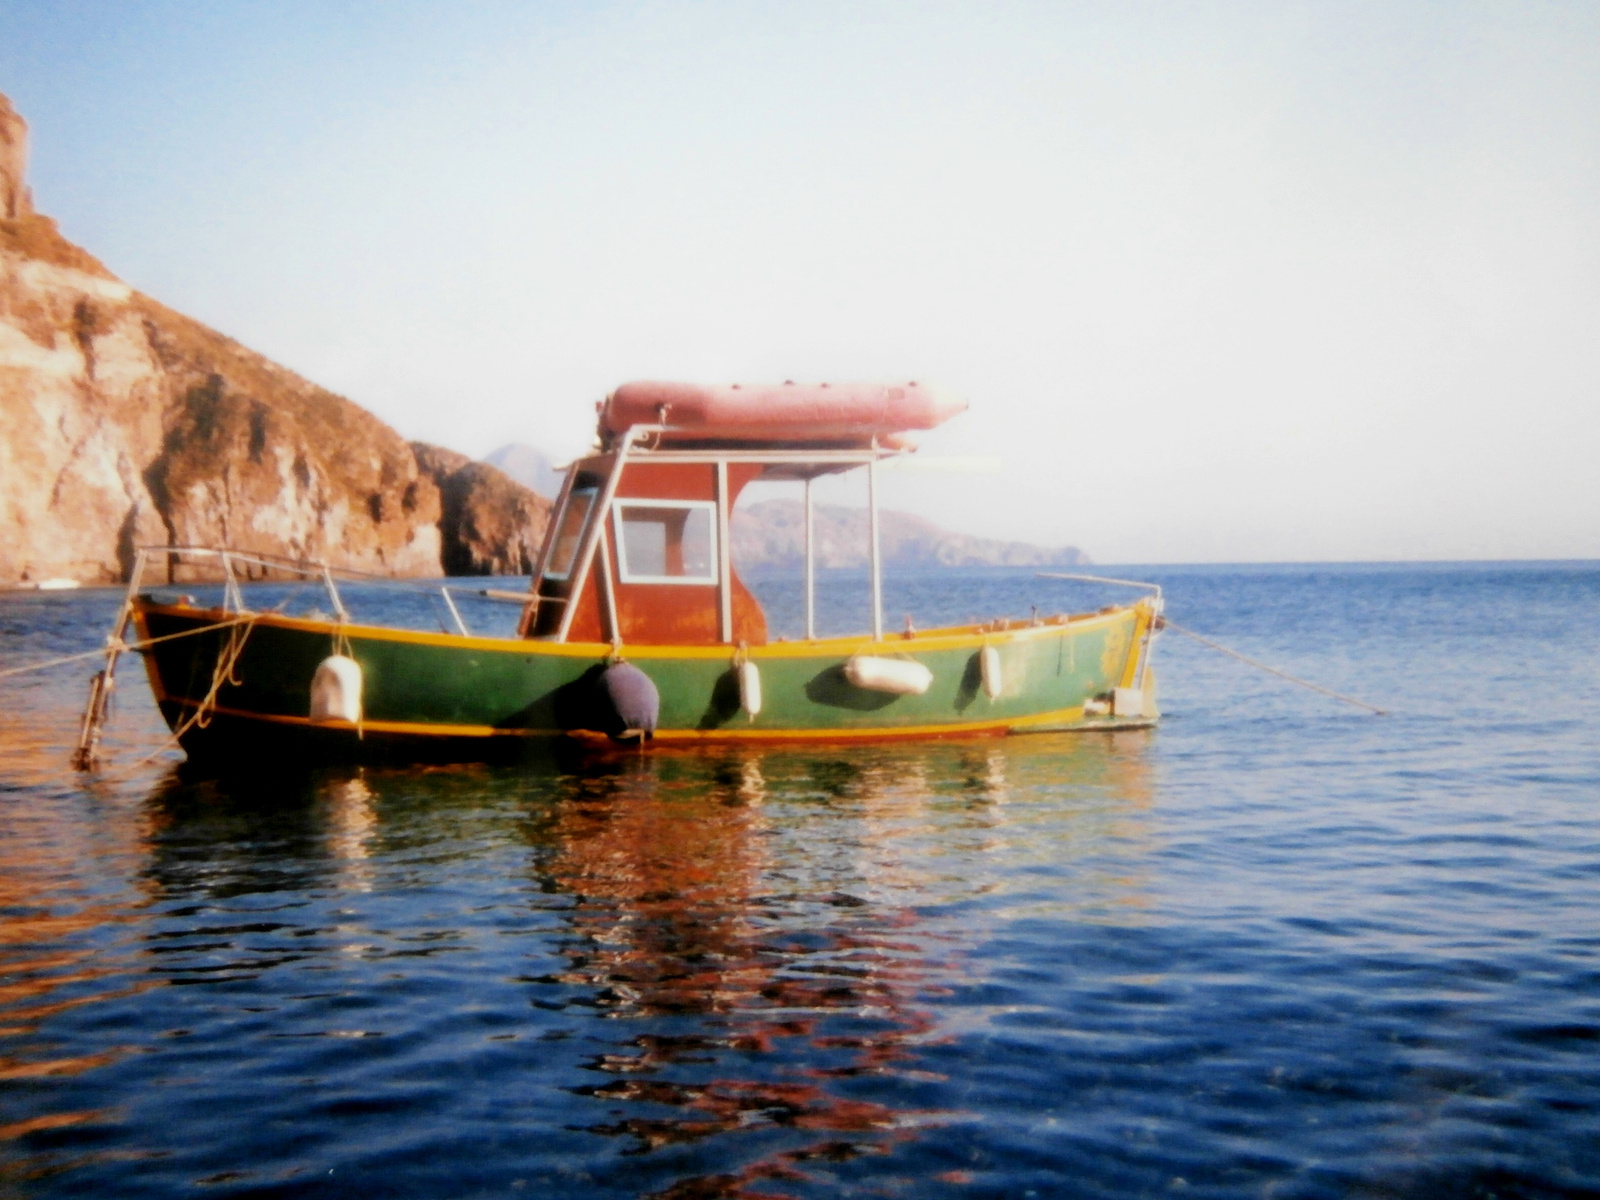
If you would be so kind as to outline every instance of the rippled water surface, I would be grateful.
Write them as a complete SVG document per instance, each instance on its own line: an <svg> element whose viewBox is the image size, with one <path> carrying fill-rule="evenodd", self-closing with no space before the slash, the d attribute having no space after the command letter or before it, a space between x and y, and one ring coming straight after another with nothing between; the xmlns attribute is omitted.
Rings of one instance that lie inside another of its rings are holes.
<svg viewBox="0 0 1600 1200"><path fill-rule="evenodd" d="M134 659L124 673L104 771L79 778L65 766L91 665L0 681L0 1191L21 1196L1279 1196L1594 1196L1600 1182L1600 567L1154 568L1175 619L1293 672L1392 709L1380 719L1274 681L1169 633L1159 647L1165 721L1157 731L881 746L579 756L554 749L519 767L295 771L260 763L214 779L157 752L164 734ZM901 580L888 605L932 621L1102 604L1103 593L992 571ZM0 668L97 645L119 597L100 592L0 596ZM826 582L830 614L859 603L860 580ZM793 599L771 580L762 586L779 627L796 620Z"/></svg>

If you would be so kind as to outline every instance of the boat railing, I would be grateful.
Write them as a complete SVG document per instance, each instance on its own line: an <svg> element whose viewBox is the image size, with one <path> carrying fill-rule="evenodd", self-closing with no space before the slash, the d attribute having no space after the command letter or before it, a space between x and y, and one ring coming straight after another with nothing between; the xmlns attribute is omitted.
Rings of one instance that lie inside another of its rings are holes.
<svg viewBox="0 0 1600 1200"><path fill-rule="evenodd" d="M1150 582L1087 574L1058 572L1041 572L1035 572L1035 578L1067 580L1096 583L1137 588L1152 592L1158 614L1164 602L1162 589L1160 585Z"/></svg>
<svg viewBox="0 0 1600 1200"><path fill-rule="evenodd" d="M241 589L241 573L246 583L274 581L274 575L319 584L339 621L348 621L350 616L339 582L385 587L441 600L450 623L446 631L472 636L455 597L466 596L525 606L534 601L532 593L463 585L439 584L395 577L356 568L336 566L320 560L295 559L270 553L211 546L155 546L138 547L125 594L128 605L146 585L149 571L165 566L159 587L189 583L222 585L222 609L236 615L250 612ZM214 564L218 579L181 579L184 566L199 569L204 564Z"/></svg>

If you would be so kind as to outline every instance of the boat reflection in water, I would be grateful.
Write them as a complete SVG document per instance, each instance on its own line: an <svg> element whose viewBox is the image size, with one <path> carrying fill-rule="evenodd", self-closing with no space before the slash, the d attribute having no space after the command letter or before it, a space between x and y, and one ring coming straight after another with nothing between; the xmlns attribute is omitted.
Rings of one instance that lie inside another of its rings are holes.
<svg viewBox="0 0 1600 1200"><path fill-rule="evenodd" d="M953 1032L938 1005L955 988L981 984L984 968L974 958L991 902L1040 903L1014 891L1013 871L1045 864L1070 870L1073 856L1120 863L1116 871L1090 870L1067 896L1055 891L1044 906L1074 905L1096 920L1138 920L1138 844L1149 799L1140 734L1121 734L1122 741L1061 737L829 755L815 751L614 758L568 784L568 796L551 812L549 878L580 900L572 912L566 969L545 981L589 990L598 1013L650 1030L618 1037L585 1065L612 1079L575 1090L610 1106L610 1117L584 1128L628 1139L631 1155L685 1143L723 1142L710 1157L740 1169L688 1176L656 1195L767 1197L781 1180L818 1182L852 1158L885 1154L924 1127L960 1118L925 1059ZM1038 789L1054 788L1066 803L1051 803Z"/></svg>
<svg viewBox="0 0 1600 1200"><path fill-rule="evenodd" d="M112 1194L124 1189L184 1190L199 1182L266 1187L334 1170L354 1192L381 1178L387 1194L424 1195L524 1185L530 1194L772 1196L854 1180L960 1182L965 1164L940 1153L936 1128L969 1118L965 1090L945 1078L984 1024L985 939L1032 909L1092 922L1140 922L1148 846L1146 732L936 744L612 754L512 768L338 769L287 777L203 778L187 768L99 794L62 792L0 815L0 1066L11 1090L0 1105L0 1175L15 1185L43 1176Z"/></svg>

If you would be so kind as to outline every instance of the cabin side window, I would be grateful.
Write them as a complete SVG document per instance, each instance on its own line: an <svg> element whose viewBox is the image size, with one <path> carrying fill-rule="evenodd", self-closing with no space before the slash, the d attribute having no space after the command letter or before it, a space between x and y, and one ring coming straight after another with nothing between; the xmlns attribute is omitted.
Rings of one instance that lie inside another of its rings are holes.
<svg viewBox="0 0 1600 1200"><path fill-rule="evenodd" d="M567 578L577 552L586 521L596 496L596 488L590 487L574 490L571 494L561 520L544 574L547 579L563 580Z"/></svg>
<svg viewBox="0 0 1600 1200"><path fill-rule="evenodd" d="M710 501L617 500L614 508L620 581L626 583L661 583L714 585L717 581L716 506Z"/></svg>

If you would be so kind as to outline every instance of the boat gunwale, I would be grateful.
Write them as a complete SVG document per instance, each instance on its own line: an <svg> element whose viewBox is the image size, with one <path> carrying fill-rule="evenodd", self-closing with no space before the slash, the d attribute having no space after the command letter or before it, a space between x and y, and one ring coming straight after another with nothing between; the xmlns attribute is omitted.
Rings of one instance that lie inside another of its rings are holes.
<svg viewBox="0 0 1600 1200"><path fill-rule="evenodd" d="M720 659L740 652L753 659L848 657L873 652L888 657L910 654L913 650L942 651L1012 643L1091 629L1100 624L1111 623L1148 606L1147 599L1110 607L1091 613L1041 619L1037 624L1022 622L1000 630L978 625L950 626L875 639L867 633L812 640L777 641L746 647L725 643L706 645L665 645L636 643L570 642L512 637L485 637L289 616L271 611L237 612L222 607L200 608L191 605L161 603L141 594L133 600L137 617L150 615L207 620L219 626L249 620L251 624L315 634L532 656L603 658L617 654L632 659Z"/></svg>

